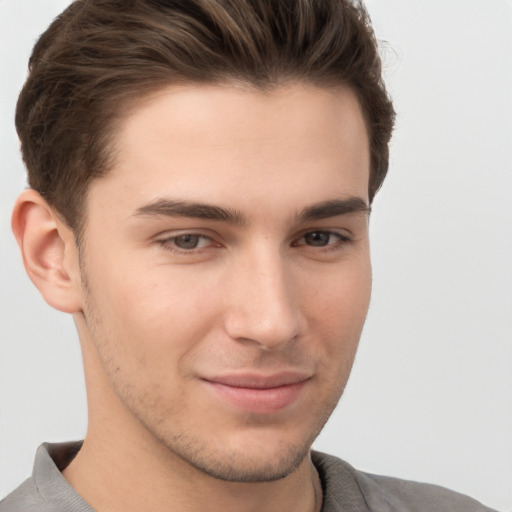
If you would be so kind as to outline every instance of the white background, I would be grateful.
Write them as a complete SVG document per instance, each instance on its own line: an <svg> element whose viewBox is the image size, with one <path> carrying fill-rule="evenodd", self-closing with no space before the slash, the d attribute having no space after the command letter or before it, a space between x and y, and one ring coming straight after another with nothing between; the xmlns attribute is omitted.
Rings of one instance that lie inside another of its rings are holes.
<svg viewBox="0 0 512 512"><path fill-rule="evenodd" d="M389 178L375 201L371 222L373 242L374 290L370 312L351 380L342 402L315 447L339 455L360 469L440 484L464 492L501 511L512 511L512 2L508 0L372 0L367 2L379 39L383 39L386 76L398 113ZM0 0L0 142L0 498L30 474L34 451L40 442L82 438L86 428L85 398L78 342L71 319L54 311L42 301L24 273L8 224L14 198L24 185L24 174L13 124L14 104L25 75L26 63L35 38L68 3L64 0Z"/></svg>

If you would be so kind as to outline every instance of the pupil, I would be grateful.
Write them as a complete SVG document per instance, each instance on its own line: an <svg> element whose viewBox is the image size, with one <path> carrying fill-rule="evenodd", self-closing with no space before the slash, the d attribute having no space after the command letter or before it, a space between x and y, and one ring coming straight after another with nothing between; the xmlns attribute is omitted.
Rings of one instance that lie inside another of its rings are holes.
<svg viewBox="0 0 512 512"><path fill-rule="evenodd" d="M326 246L329 242L330 234L325 232L312 232L314 233L309 233L305 235L305 239L308 244L314 246Z"/></svg>
<svg viewBox="0 0 512 512"><path fill-rule="evenodd" d="M199 240L199 236L195 235L184 235L177 237L175 240L175 244L179 247L183 249L193 249L197 247Z"/></svg>

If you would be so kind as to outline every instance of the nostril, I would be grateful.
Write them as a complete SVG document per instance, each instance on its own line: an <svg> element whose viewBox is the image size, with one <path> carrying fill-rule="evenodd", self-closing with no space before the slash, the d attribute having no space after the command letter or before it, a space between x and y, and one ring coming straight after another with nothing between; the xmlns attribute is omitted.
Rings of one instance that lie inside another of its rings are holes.
<svg viewBox="0 0 512 512"><path fill-rule="evenodd" d="M287 318L283 317L282 312L269 316L260 316L250 312L243 314L231 315L226 325L226 329L231 338L243 343L252 343L257 344L262 350L274 350L293 341L298 337L299 331L299 322L297 316L288 313Z"/></svg>

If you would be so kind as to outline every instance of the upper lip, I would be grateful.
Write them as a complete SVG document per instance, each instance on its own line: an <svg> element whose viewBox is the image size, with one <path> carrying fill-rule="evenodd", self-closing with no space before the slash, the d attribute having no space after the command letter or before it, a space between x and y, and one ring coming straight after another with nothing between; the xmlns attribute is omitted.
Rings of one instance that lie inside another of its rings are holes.
<svg viewBox="0 0 512 512"><path fill-rule="evenodd" d="M301 371L283 371L270 374L252 373L231 373L202 379L213 383L234 387L258 389L268 389L291 385L306 381L311 377L311 374Z"/></svg>

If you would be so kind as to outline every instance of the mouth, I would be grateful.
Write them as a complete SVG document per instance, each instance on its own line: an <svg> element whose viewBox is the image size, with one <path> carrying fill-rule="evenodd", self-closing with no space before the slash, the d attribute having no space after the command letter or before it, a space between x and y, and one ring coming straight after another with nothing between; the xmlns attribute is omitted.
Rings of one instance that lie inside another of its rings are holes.
<svg viewBox="0 0 512 512"><path fill-rule="evenodd" d="M243 411L260 414L272 414L288 408L298 401L311 376L301 372L281 372L268 375L263 375L251 373L223 375L210 378L202 379L215 396L223 402Z"/></svg>

